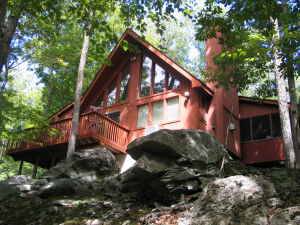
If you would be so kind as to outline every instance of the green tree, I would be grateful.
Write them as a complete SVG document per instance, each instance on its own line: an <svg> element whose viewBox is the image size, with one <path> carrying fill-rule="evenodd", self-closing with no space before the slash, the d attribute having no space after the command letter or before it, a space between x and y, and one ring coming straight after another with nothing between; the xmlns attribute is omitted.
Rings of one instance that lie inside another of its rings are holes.
<svg viewBox="0 0 300 225"><path fill-rule="evenodd" d="M288 105L285 96L286 85L286 80L289 79L294 83L295 77L300 74L296 69L297 62L299 62L299 32L298 25L300 4L296 1L285 1L269 0L258 3L251 0L244 1L237 0L225 1L221 0L216 2L211 0L207 0L204 10L198 13L197 18L198 31L197 38L204 39L214 37L218 38L223 47L222 53L216 57L215 61L218 66L218 72L208 74L210 78L217 80L224 85L236 85L241 89L245 88L249 85L266 78L272 73L276 80L276 84L284 145L286 153L286 166L290 168L295 168L295 153L297 153L298 145L294 131L298 123L295 111L297 103L293 97L291 98L292 112L292 119L290 118ZM289 82L289 92L290 96L294 96L295 88L291 87L291 82ZM222 33L219 37L215 34Z"/></svg>
<svg viewBox="0 0 300 225"><path fill-rule="evenodd" d="M161 21L161 23L165 28L163 32L161 33L156 32L156 27L154 23L150 21L147 22L148 25L145 33L144 34L146 39L152 44L164 52L172 59L184 68L191 72L199 78L200 77L205 66L205 46L203 41L197 41L195 38L195 28L192 19L182 13L177 11L173 15L175 18L170 17L166 19Z"/></svg>
<svg viewBox="0 0 300 225"><path fill-rule="evenodd" d="M28 36L33 34L32 31L36 35L39 31L39 27L36 26L36 21L42 20L47 23L51 23L53 17L59 15L61 7L60 1L56 0L43 0L39 1L29 0L25 1L21 0L1 0L0 3L0 93L4 91L7 83L9 79L8 74L9 69L11 69L17 61L17 57L20 50L20 46L24 36Z"/></svg>

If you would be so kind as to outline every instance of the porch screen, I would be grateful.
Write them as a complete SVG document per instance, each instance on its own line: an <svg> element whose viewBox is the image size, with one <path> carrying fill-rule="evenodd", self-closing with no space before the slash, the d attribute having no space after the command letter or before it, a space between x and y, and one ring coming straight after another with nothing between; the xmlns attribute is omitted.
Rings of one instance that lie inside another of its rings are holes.
<svg viewBox="0 0 300 225"><path fill-rule="evenodd" d="M167 103L166 118L169 121L178 120L179 118L179 98L177 97L175 98L173 98L167 99Z"/></svg>
<svg viewBox="0 0 300 225"><path fill-rule="evenodd" d="M264 138L269 137L271 136L270 121L269 117L267 114L266 116L262 116L254 117L252 120L253 138L254 139L260 139Z"/></svg>
<svg viewBox="0 0 300 225"><path fill-rule="evenodd" d="M163 106L163 101L157 101L159 102L154 102L153 105L153 111L152 124L155 125L156 125L163 121L163 111L164 113Z"/></svg>
<svg viewBox="0 0 300 225"><path fill-rule="evenodd" d="M273 113L275 114L270 114L266 115L243 119L240 121L241 139L242 142L245 141L255 140L273 137L277 137L281 136L281 131L279 115L278 113Z"/></svg>
<svg viewBox="0 0 300 225"><path fill-rule="evenodd" d="M151 83L151 76L152 60L150 58L146 57L144 57L142 68L141 80L140 81L140 96L146 96L150 95Z"/></svg>
<svg viewBox="0 0 300 225"><path fill-rule="evenodd" d="M143 106L139 106L138 109L138 114L137 127L140 128L145 127L147 125L148 111L148 106L146 105L141 105Z"/></svg>
<svg viewBox="0 0 300 225"><path fill-rule="evenodd" d="M242 119L240 122L241 139L241 141L247 141L251 140L251 128L250 119Z"/></svg>
<svg viewBox="0 0 300 225"><path fill-rule="evenodd" d="M158 65L156 63L155 65L155 72L154 81L154 85L153 89L154 93L159 93L164 91L165 81L165 77L166 73L164 69Z"/></svg>
<svg viewBox="0 0 300 225"><path fill-rule="evenodd" d="M272 135L273 137L277 137L282 135L281 132L281 124L279 114L273 114L271 115L272 123Z"/></svg>

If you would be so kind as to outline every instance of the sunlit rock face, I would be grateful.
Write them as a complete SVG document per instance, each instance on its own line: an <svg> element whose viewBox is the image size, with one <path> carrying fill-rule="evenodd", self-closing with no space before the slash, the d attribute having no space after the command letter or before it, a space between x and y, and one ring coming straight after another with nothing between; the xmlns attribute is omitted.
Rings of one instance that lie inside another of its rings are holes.
<svg viewBox="0 0 300 225"><path fill-rule="evenodd" d="M277 196L275 189L272 183L266 180L262 177L257 176L249 177L240 175L216 180L216 181L209 183L194 206L193 215L193 225L223 224L224 225L234 224L255 225L268 225L268 213L267 200Z"/></svg>
<svg viewBox="0 0 300 225"><path fill-rule="evenodd" d="M152 199L163 202L173 202L179 199L182 194L192 194L200 191L208 181L220 173L220 166L223 159L228 163L229 158L224 147L217 140L207 133L194 130L160 130L147 136L142 137L132 142L128 147L128 153L135 161L134 166L121 175L121 190L125 192L135 192L143 198Z"/></svg>

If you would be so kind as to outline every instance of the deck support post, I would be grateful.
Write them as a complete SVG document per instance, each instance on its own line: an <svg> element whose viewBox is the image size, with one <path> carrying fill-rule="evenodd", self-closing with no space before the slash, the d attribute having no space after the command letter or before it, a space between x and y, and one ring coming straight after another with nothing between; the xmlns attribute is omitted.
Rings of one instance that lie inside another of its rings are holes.
<svg viewBox="0 0 300 225"><path fill-rule="evenodd" d="M22 175L23 163L25 161L21 160L19 166L18 175Z"/></svg>
<svg viewBox="0 0 300 225"><path fill-rule="evenodd" d="M52 154L50 168L51 168L55 165L56 159L57 158L53 155Z"/></svg>
<svg viewBox="0 0 300 225"><path fill-rule="evenodd" d="M35 179L37 174L38 168L38 166L39 158L37 158L33 166L32 174L32 178Z"/></svg>

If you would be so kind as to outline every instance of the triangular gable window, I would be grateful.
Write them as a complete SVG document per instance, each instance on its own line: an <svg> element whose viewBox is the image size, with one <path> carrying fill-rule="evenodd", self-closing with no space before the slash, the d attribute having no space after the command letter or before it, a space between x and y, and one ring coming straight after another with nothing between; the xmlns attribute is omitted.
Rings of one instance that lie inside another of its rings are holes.
<svg viewBox="0 0 300 225"><path fill-rule="evenodd" d="M167 71L160 65L152 60L147 56L144 56L143 59L141 71L140 88L140 97L143 97L163 92L167 90L170 90L179 88L181 84L180 80L178 79L172 74Z"/></svg>
<svg viewBox="0 0 300 225"><path fill-rule="evenodd" d="M119 101L121 101L121 102L126 100L128 96L129 83L130 79L130 74L129 67L125 67L127 68L123 71L122 76L120 83L120 94Z"/></svg>
<svg viewBox="0 0 300 225"><path fill-rule="evenodd" d="M114 83L109 90L107 100L107 106L110 106L116 103L116 100L117 88Z"/></svg>
<svg viewBox="0 0 300 225"><path fill-rule="evenodd" d="M165 88L166 72L162 67L157 64L155 64L155 69L154 80L153 91L154 93L158 93L163 92Z"/></svg>
<svg viewBox="0 0 300 225"><path fill-rule="evenodd" d="M150 95L151 86L151 82L152 66L152 60L148 57L144 57L142 67L141 77L140 86L140 96L146 96Z"/></svg>

